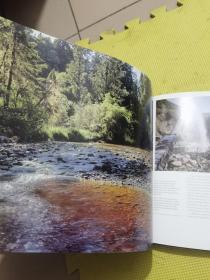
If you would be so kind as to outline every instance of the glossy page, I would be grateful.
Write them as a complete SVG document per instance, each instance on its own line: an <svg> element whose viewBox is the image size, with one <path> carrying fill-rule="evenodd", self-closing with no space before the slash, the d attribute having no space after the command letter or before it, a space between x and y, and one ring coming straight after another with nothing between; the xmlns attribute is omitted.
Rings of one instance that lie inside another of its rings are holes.
<svg viewBox="0 0 210 280"><path fill-rule="evenodd" d="M129 252L146 250L151 242L151 201L150 190L151 186L152 152L151 136L152 121L150 111L151 89L149 79L133 67L116 59L79 47L73 46L66 42L43 34L5 19L0 18L0 87L0 200L0 251L6 252Z"/></svg>

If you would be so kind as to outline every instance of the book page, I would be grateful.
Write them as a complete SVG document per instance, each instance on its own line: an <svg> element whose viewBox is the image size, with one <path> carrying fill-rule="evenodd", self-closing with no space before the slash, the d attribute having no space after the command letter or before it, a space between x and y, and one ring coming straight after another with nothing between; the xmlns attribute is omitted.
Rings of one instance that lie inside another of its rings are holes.
<svg viewBox="0 0 210 280"><path fill-rule="evenodd" d="M164 95L154 98L153 109L153 120L155 125L153 133L153 137L154 141L153 146L154 149L153 160L153 242L167 245L198 249L210 250L210 164L210 92L200 92L198 93L184 93Z"/></svg>
<svg viewBox="0 0 210 280"><path fill-rule="evenodd" d="M151 89L150 82L146 75L132 66L111 57L76 46L2 18L0 18L0 252L37 252L41 253L56 252L62 253L66 252L89 253L133 252L147 250L151 243L151 196L150 192L152 183L152 146Z"/></svg>

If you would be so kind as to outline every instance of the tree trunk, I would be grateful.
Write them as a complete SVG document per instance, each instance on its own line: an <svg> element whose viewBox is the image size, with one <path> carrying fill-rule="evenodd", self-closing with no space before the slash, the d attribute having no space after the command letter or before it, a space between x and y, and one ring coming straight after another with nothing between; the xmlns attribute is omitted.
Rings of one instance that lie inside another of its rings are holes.
<svg viewBox="0 0 210 280"><path fill-rule="evenodd" d="M9 107L10 99L10 93L12 85L13 79L13 72L16 61L15 62L16 56L16 51L17 39L17 35L16 30L14 30L13 37L13 45L11 58L11 62L10 66L8 79L7 88L5 95L4 103L4 107L7 108Z"/></svg>
<svg viewBox="0 0 210 280"><path fill-rule="evenodd" d="M5 62L6 56L9 49L9 44L6 45L8 46L6 46L4 54L1 62L0 69L2 68Z"/></svg>

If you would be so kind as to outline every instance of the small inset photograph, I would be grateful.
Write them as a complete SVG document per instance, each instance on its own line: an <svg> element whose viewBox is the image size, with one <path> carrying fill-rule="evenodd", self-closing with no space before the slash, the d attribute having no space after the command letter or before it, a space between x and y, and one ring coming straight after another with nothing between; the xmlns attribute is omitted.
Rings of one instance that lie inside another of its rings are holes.
<svg viewBox="0 0 210 280"><path fill-rule="evenodd" d="M178 97L172 97L156 101L156 120L155 143L155 170L160 171L179 171L202 172L210 172L210 97L208 94L199 96L194 94L185 95Z"/></svg>

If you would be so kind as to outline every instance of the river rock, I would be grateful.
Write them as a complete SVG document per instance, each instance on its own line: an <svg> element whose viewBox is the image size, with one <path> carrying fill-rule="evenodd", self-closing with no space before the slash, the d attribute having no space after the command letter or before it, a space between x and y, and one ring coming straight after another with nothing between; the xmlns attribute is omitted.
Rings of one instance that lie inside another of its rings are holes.
<svg viewBox="0 0 210 280"><path fill-rule="evenodd" d="M17 162L13 162L13 165L22 166L24 164L20 161L15 161Z"/></svg>
<svg viewBox="0 0 210 280"><path fill-rule="evenodd" d="M192 166L197 166L198 165L196 160L192 160L192 159L188 161Z"/></svg>
<svg viewBox="0 0 210 280"><path fill-rule="evenodd" d="M13 141L11 139L5 136L0 136L0 143L10 143Z"/></svg>
<svg viewBox="0 0 210 280"><path fill-rule="evenodd" d="M7 165L2 165L1 164L0 169L4 171L8 171L10 167Z"/></svg>
<svg viewBox="0 0 210 280"><path fill-rule="evenodd" d="M11 161L11 159L7 158L6 159L0 160L0 166L5 165L9 165Z"/></svg>
<svg viewBox="0 0 210 280"><path fill-rule="evenodd" d="M1 154L0 157L0 161L5 159L7 156L6 154Z"/></svg>
<svg viewBox="0 0 210 280"><path fill-rule="evenodd" d="M94 157L94 154L93 153L89 153L88 156L89 157Z"/></svg>
<svg viewBox="0 0 210 280"><path fill-rule="evenodd" d="M183 164L187 164L190 160L189 158L183 158L182 160Z"/></svg>
<svg viewBox="0 0 210 280"><path fill-rule="evenodd" d="M59 162L66 163L66 161L61 157L57 157L57 161Z"/></svg>
<svg viewBox="0 0 210 280"><path fill-rule="evenodd" d="M112 172L112 163L108 161L106 162L104 162L101 167L101 169L103 172L107 172L109 174L113 173Z"/></svg>
<svg viewBox="0 0 210 280"><path fill-rule="evenodd" d="M182 162L178 160L170 162L170 165L173 167L181 167L182 166Z"/></svg>

